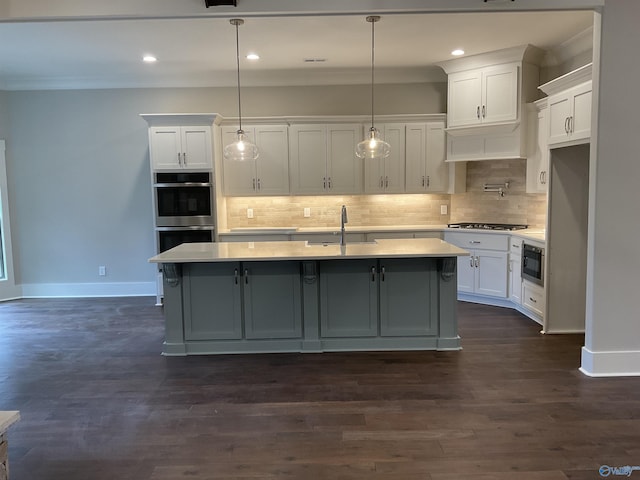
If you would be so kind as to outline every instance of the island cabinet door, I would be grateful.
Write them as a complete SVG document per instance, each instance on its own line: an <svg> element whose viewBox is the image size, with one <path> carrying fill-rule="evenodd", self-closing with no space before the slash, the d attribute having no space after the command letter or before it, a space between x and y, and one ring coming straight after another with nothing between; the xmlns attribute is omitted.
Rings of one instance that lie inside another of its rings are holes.
<svg viewBox="0 0 640 480"><path fill-rule="evenodd" d="M244 294L244 319L245 335L247 339L269 339L300 338L302 334L301 279L300 268L300 263L293 261L279 261L277 262L247 262L242 264L242 279Z"/></svg>
<svg viewBox="0 0 640 480"><path fill-rule="evenodd" d="M422 258L418 259L409 258L407 259L381 259L379 263L380 307L380 322L381 336L428 336L437 334L436 322L438 304L437 293L437 269L435 260Z"/></svg>
<svg viewBox="0 0 640 480"><path fill-rule="evenodd" d="M378 277L376 260L328 260L320 262L320 311L321 329L320 333L322 337L369 337L378 335Z"/></svg>
<svg viewBox="0 0 640 480"><path fill-rule="evenodd" d="M238 339L242 338L242 305L241 296L240 265L238 261L230 263L203 263L183 264L183 299L185 340Z"/></svg>

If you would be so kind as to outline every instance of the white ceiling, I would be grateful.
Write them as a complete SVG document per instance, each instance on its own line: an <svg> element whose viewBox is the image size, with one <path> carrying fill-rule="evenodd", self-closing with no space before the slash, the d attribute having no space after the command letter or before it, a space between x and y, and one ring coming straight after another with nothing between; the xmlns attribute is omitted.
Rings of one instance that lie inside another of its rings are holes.
<svg viewBox="0 0 640 480"><path fill-rule="evenodd" d="M0 89L13 90L76 88L235 86L235 29L226 18L191 19L64 21L21 23L0 23ZM592 12L557 12L534 12L385 15L376 26L376 82L412 82L444 80L444 73L432 63L450 59L450 50L461 47L470 55L528 43L549 51L588 29L593 21ZM278 17L248 18L240 30L241 56L253 50L261 55L260 61L252 63L242 58L241 77L243 86L267 85L357 84L370 82L371 25L361 16ZM153 54L160 60L154 64L143 64L140 58L145 54ZM307 58L327 60L323 62L305 63Z"/></svg>

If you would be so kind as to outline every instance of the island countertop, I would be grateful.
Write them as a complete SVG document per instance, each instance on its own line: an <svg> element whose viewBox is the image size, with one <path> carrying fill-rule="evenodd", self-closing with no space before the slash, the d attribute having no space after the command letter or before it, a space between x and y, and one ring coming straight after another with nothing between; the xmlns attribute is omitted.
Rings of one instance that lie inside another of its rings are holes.
<svg viewBox="0 0 640 480"><path fill-rule="evenodd" d="M152 263L187 263L210 262L252 261L305 260L387 258L449 257L468 256L469 252L437 238L417 238L415 239L379 239L374 242L348 243L344 246L337 244L323 245L300 241L245 242L185 243L157 255L148 260Z"/></svg>

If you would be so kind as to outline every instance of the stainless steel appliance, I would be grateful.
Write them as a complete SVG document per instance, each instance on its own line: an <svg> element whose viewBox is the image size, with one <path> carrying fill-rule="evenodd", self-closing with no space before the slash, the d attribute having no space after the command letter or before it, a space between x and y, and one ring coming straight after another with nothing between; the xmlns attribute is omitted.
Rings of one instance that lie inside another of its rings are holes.
<svg viewBox="0 0 640 480"><path fill-rule="evenodd" d="M461 223L454 223L448 224L448 228L472 229L491 230L506 230L508 231L526 229L529 225L519 224L489 223L473 222L463 222Z"/></svg>
<svg viewBox="0 0 640 480"><path fill-rule="evenodd" d="M522 268L521 272L522 278L537 284L543 287L544 281L544 263L545 249L523 242L522 251Z"/></svg>
<svg viewBox="0 0 640 480"><path fill-rule="evenodd" d="M214 242L214 226L208 226L169 227L156 227L158 251L161 253L183 243L202 242Z"/></svg>
<svg viewBox="0 0 640 480"><path fill-rule="evenodd" d="M213 189L210 172L181 172L177 173L157 172L154 175L154 189L156 212L156 227L214 226L213 204Z"/></svg>

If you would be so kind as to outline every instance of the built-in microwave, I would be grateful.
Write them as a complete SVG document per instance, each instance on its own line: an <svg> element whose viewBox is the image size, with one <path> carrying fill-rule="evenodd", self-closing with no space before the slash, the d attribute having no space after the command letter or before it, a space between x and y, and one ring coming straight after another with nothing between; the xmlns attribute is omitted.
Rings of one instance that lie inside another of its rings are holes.
<svg viewBox="0 0 640 480"><path fill-rule="evenodd" d="M213 201L213 190L210 172L182 172L178 173L156 172L154 176L154 188L156 211L156 227L214 226Z"/></svg>
<svg viewBox="0 0 640 480"><path fill-rule="evenodd" d="M537 284L543 287L544 281L544 265L545 249L524 242L522 248L522 268L521 272L522 278L529 281Z"/></svg>

